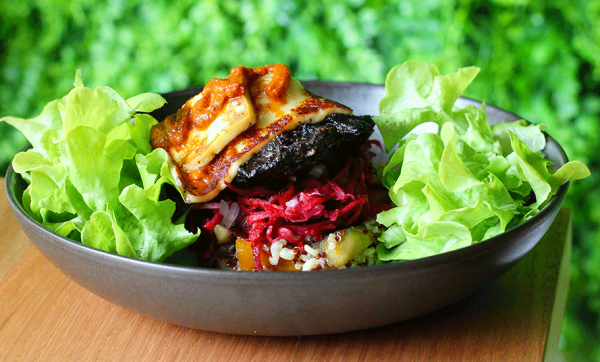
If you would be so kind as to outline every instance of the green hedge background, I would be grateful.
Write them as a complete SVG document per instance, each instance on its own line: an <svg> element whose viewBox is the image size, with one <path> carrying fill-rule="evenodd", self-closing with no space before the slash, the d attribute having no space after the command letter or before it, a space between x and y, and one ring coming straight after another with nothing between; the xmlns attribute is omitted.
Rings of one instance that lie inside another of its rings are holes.
<svg viewBox="0 0 600 362"><path fill-rule="evenodd" d="M304 0L188 1L98 1L5 0L0 2L0 116L30 117L38 114L45 103L66 94L72 87L76 69L81 69L85 85L92 86L109 85L127 97L146 91L165 92L203 84L213 77L225 77L231 67L239 65L256 66L273 63L287 63L296 78L381 83L391 67L407 60L418 60L435 63L444 74L463 66L476 65L483 69L465 95L511 110L534 123L550 125L549 133L562 144L570 158L585 162L592 171L592 177L572 184L566 204L574 210L574 246L570 292L560 348L566 360L600 360L600 233L596 227L600 218L599 165L598 160L600 117L600 1L459 0L451 1L419 0L397 2L384 0L312 1ZM0 124L0 171L4 172L12 157L25 143L23 137L6 124Z"/></svg>

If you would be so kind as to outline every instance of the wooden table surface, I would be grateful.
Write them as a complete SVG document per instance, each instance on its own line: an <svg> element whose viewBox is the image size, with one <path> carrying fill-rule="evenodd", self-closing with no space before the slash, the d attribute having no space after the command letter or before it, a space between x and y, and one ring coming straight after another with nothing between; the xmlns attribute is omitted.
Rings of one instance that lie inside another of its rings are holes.
<svg viewBox="0 0 600 362"><path fill-rule="evenodd" d="M571 247L571 212L567 209L562 209L545 237L519 264L495 282L462 301L430 314L397 324L365 331L323 336L299 337L265 337L229 335L200 331L172 325L137 314L112 304L89 292L66 277L33 247L17 223L1 191L0 200L0 361L268 361L314 361L319 360L342 361L535 361L555 359L567 296ZM4 191L4 179L0 179L0 185Z"/></svg>

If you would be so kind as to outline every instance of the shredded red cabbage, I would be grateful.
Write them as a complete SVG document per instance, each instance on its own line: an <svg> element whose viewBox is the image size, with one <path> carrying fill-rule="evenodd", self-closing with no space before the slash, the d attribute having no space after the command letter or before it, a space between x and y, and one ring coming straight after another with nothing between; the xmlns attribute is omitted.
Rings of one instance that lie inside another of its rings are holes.
<svg viewBox="0 0 600 362"><path fill-rule="evenodd" d="M228 197L226 201L215 202L198 205L196 209L211 209L214 215L203 224L203 228L212 229L220 223L241 231L243 238L251 242L256 270L263 270L260 254L264 245L282 239L297 246L300 250L304 250L304 245L309 242L321 240L331 232L348 227L367 218L374 218L377 213L390 207L386 204L376 201L377 197L368 197L381 183L374 180L371 163L362 158L349 159L345 168L331 178L327 177L326 173L309 175L304 178L299 178L278 191L265 187L256 187L244 189L228 184L228 188L233 191L234 197ZM232 218L231 209L236 209L234 222Z"/></svg>
<svg viewBox="0 0 600 362"><path fill-rule="evenodd" d="M366 179L372 180L371 168L361 160L354 159L333 178L309 176L294 183L275 194L264 192L262 197L254 196L256 189L251 195L240 190L234 189L238 194L237 201L240 208L241 224L246 232L248 240L252 242L257 270L262 270L260 263L260 249L263 244L283 239L302 248L307 241L321 240L331 232L344 228L368 217L373 217L388 206L369 202L368 189Z"/></svg>

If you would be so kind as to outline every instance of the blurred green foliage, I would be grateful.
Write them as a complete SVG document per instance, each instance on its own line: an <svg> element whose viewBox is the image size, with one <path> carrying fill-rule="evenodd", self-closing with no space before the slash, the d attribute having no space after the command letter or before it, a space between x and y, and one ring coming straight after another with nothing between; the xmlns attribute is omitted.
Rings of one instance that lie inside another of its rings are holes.
<svg viewBox="0 0 600 362"><path fill-rule="evenodd" d="M468 96L511 110L535 123L550 125L549 133L562 144L570 158L585 162L592 171L592 177L572 184L566 205L574 210L574 244L571 288L560 349L567 359L600 360L600 235L597 229L600 219L599 165L598 160L600 116L600 1L461 0L449 1L419 0L397 2L381 0L313 1L304 0L188 1L90 0L57 2L49 0L0 1L0 116L30 117L39 113L44 104L67 93L72 87L76 69L81 68L85 85L92 86L109 85L127 97L146 91L165 92L203 84L213 77L225 77L231 67L239 65L256 66L272 63L286 63L296 78L382 83L390 67L410 59L435 63L444 74L463 66L476 65L483 69L467 92ZM6 124L0 124L0 171L4 172L14 153L24 146L24 138Z"/></svg>

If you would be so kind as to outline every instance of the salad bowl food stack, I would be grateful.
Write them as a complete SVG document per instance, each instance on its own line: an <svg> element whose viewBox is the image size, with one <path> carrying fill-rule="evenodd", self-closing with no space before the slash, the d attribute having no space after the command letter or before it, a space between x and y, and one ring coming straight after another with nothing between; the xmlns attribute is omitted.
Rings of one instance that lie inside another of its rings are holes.
<svg viewBox="0 0 600 362"><path fill-rule="evenodd" d="M534 247L550 226L560 208L569 184L563 185L549 203L537 214L525 222L499 235L470 246L425 258L376 266L306 272L239 272L228 270L218 270L143 261L96 250L53 233L29 217L24 210L21 198L26 184L10 167L6 176L6 191L9 203L18 221L33 244L63 273L88 290L117 305L169 323L203 330L236 334L280 336L327 334L365 329L395 323L434 311L462 299L495 280L518 262ZM383 85L313 81L303 83L312 92L349 106L358 115L378 115L378 102L386 93ZM198 88L165 94L167 105L153 113L158 120L175 112L178 106L197 93ZM557 141L548 136L544 154L558 168L569 161ZM488 105L486 111L490 123L509 122L522 119L514 114ZM469 104L479 106L479 102L461 97L455 105L463 107ZM381 139L377 129L373 138Z"/></svg>

